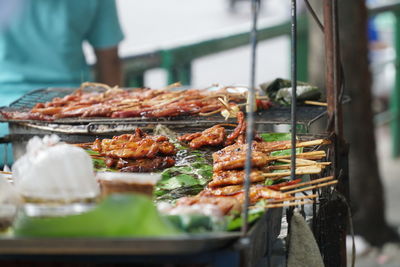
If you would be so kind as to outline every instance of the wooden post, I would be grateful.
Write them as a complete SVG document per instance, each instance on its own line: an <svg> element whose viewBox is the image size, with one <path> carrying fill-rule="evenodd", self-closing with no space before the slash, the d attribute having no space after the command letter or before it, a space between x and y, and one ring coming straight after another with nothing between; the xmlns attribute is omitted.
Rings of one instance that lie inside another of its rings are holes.
<svg viewBox="0 0 400 267"><path fill-rule="evenodd" d="M347 262L346 255L346 244L347 222L348 215L345 201L349 194L348 165L348 150L343 138L343 121L341 101L341 92L342 82L340 56L338 14L337 0L323 0L323 17L325 48L325 60L326 64L325 73L328 120L328 130L333 142L330 152L332 163L332 173L339 181L337 188L338 192L329 197L330 192L324 192L320 200L320 208L317 217L318 225L313 229L316 229L316 238L323 256L325 266L329 267L346 266Z"/></svg>

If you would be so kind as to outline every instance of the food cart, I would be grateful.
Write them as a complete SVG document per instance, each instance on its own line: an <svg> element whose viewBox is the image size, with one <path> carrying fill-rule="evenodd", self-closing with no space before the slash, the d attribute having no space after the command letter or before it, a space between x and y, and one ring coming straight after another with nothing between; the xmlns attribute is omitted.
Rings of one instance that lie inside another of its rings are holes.
<svg viewBox="0 0 400 267"><path fill-rule="evenodd" d="M178 264L211 264L215 266L257 266L263 263L271 263L273 245L278 237L281 227L282 209L269 209L257 222L249 226L246 219L241 231L187 235L182 237L150 238L76 238L72 239L58 238L45 239L27 238L10 238L0 239L0 257L5 260L16 259L31 261L67 261L81 262L106 261L111 263L130 262L155 265L167 263ZM253 64L252 79L249 89L249 97L248 124L251 133L259 125L284 123L292 125L292 159L291 164L295 164L297 125L302 124L306 128L326 114L328 119L329 132L321 136L332 141L328 149L329 157L333 164L325 171L338 179L338 191L312 189L318 196L318 203L313 203L313 229L321 251L328 266L346 266L345 240L347 217L347 207L344 200L348 195L347 157L347 147L343 140L341 110L342 97L337 31L337 13L336 0L324 0L324 28L326 52L327 94L328 108L304 106L278 107L255 113L251 107L254 101L254 69L256 41L257 7L258 1L253 0L253 26L251 40L253 49L252 60ZM217 116L203 117L192 117L151 119L135 118L68 118L44 122L33 120L16 120L2 117L2 120L10 123L10 135L1 140L11 142L17 155L28 139L34 135L43 135L56 132L65 141L73 143L92 142L97 136L106 137L122 133L130 132L138 127L151 130L158 124L166 125L179 132L186 132L189 126L192 131L209 127L225 121ZM20 110L30 108L38 102L43 102L70 94L72 89L41 89L28 93L4 110ZM296 92L297 77L296 48L296 3L292 0L292 91ZM246 199L244 203L244 218L248 216L248 198L250 181L247 175L245 186ZM321 135L304 135L307 140ZM296 93L292 93L292 103L296 103ZM289 219L293 210L289 208L286 212ZM292 179L296 167L292 165ZM102 90L102 88L94 87L89 90ZM332 218L337 222L332 224Z"/></svg>

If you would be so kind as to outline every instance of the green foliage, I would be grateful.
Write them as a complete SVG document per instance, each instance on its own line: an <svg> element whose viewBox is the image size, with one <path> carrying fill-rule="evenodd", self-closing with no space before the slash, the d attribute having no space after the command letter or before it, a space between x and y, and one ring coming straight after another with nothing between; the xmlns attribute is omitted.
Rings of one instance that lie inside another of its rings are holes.
<svg viewBox="0 0 400 267"><path fill-rule="evenodd" d="M212 217L203 215L193 214L188 215L172 215L167 217L172 223L175 227L185 232L190 233L200 233L212 231L221 231L225 230L225 225L223 221L219 221Z"/></svg>
<svg viewBox="0 0 400 267"><path fill-rule="evenodd" d="M248 223L250 224L254 222L260 218L264 213L266 210L265 208L266 202L263 200L258 201L254 207L254 208L250 209L248 213ZM227 217L227 223L226 230L229 231L233 231L238 230L242 227L243 223L243 218L242 220L241 214L235 213L237 214L232 214L228 216Z"/></svg>
<svg viewBox="0 0 400 267"><path fill-rule="evenodd" d="M183 196L194 195L200 192L204 187L212 178L212 168L203 152L185 149L180 151L179 150L177 157L180 158L176 161L179 165L163 170L161 180L157 183L154 194L158 200L174 200Z"/></svg>
<svg viewBox="0 0 400 267"><path fill-rule="evenodd" d="M160 215L151 200L145 196L137 195L120 195L112 195L100 203L97 207L90 211L82 214L59 217L48 217L44 218L38 217L31 217L24 215L20 216L17 220L14 227L14 234L18 237L117 237L158 236L175 235L182 232L176 228L165 218Z"/></svg>

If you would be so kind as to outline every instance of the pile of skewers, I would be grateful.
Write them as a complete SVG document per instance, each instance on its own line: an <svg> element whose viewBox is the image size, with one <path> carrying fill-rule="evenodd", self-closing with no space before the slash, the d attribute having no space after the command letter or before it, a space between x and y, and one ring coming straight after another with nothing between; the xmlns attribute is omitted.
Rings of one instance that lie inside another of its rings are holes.
<svg viewBox="0 0 400 267"><path fill-rule="evenodd" d="M98 153L98 155L91 155L93 158L103 160L108 168L115 168L122 172L153 172L162 170L175 165L175 160L173 156L177 153L176 148L174 144L169 141L167 137L163 136L154 136L146 134L139 128L137 128L134 134L124 134L119 136L115 136L111 139L96 139L94 143L76 144L83 148L88 148Z"/></svg>
<svg viewBox="0 0 400 267"><path fill-rule="evenodd" d="M177 205L211 204L218 205L224 214L240 210L244 199L244 180L245 174L244 170L246 154L248 147L244 142L244 137L246 125L243 114L238 112L238 124L231 134L227 136L222 125L217 125L202 132L182 136L178 139L187 143L193 148L199 149L204 146L225 146L213 154L213 177L204 190L194 197L186 197L178 200ZM273 184L283 178L290 176L290 170L291 166L290 155L272 156L270 152L291 149L291 141L284 141L266 142L255 136L252 146L252 170L250 174L251 185L250 190L250 203L254 204L261 200L268 200L267 208L299 205L312 203L312 199L318 197L314 194L302 196L298 196L294 194L322 187L334 185L337 181L329 177L303 182L299 179ZM325 168L331 164L330 162L319 161L327 156L324 150L296 153L296 176L321 174ZM297 142L296 148L316 147L329 144L330 140L318 139L304 142ZM267 185L265 181L272 181L273 185Z"/></svg>
<svg viewBox="0 0 400 267"><path fill-rule="evenodd" d="M46 103L37 103L30 111L1 111L2 115L8 119L51 121L63 118L86 117L101 117L124 118L138 117L145 118L154 118L199 115L206 116L223 111L227 112L226 116L231 116L235 110L238 111L240 106L245 104L246 100L246 93L233 93L226 87L215 91L211 91L199 89L179 90L169 90L180 85L181 84L174 84L166 88L160 89L139 88L131 89L110 88L109 86L101 84L83 83L81 88L63 98L57 97ZM267 98L260 96L257 100L257 105L259 109L268 109L270 104ZM90 92L83 90L87 87L92 87L94 86L102 87L108 89L104 92Z"/></svg>
<svg viewBox="0 0 400 267"><path fill-rule="evenodd" d="M240 211L244 200L245 159L248 146L245 142L246 123L243 112L237 112L238 123L233 131L229 134L223 125L216 125L201 132L182 135L177 139L193 149L201 149L205 147L214 147L212 179L198 195L184 197L177 200L176 206L189 206L197 204L210 204L218 207L224 215L234 211ZM252 144L252 170L250 174L250 204L254 205L261 200L266 201L266 208L302 205L312 203L318 195L314 194L295 195L319 188L333 186L337 181L331 176L303 182L300 178L293 180L283 180L290 176L291 163L289 155L276 155L272 152L290 149L292 145L290 141L282 141L266 142L256 135ZM177 151L175 146L166 136L151 136L138 129L134 134L126 134L109 139L97 140L94 143L79 145L89 147L100 154L96 157L104 159L107 167L120 169L121 171L136 172L149 172L158 171L174 165L175 161L174 157ZM317 139L308 141L296 142L296 148L309 148L307 152L299 151L296 155L296 169L294 174L298 177L304 175L320 175L331 163L327 161L320 161L327 157L325 151L318 148L331 143L325 139Z"/></svg>

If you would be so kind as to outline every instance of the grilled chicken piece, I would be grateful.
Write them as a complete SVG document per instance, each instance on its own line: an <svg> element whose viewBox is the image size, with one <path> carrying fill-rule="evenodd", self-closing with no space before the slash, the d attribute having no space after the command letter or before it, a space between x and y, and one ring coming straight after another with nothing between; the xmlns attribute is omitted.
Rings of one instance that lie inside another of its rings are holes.
<svg viewBox="0 0 400 267"><path fill-rule="evenodd" d="M129 160L119 159L117 163L117 168L119 168L121 172L152 172L165 169L171 167L175 165L175 159L171 157L167 156L168 157L156 157L152 159L145 158L143 159Z"/></svg>
<svg viewBox="0 0 400 267"><path fill-rule="evenodd" d="M83 84L81 89L74 92L62 98L58 97L52 99L52 101L44 103L37 103L29 113L38 113L45 116L34 115L29 117L30 119L43 120L51 120L69 117L118 117L122 118L129 117L171 117L175 116L199 114L217 112L225 107L218 99L222 96L227 97L227 102L237 104L244 103L246 99L244 95L239 93L232 93L226 88L216 91L210 91L194 89L181 91L163 90L154 90L146 88L126 90L104 87L109 89L104 92L87 92L83 90L86 86L90 86L90 84ZM27 115L18 111L16 112L8 112L6 117L16 119L24 119ZM256 105L262 108L269 108L265 105Z"/></svg>
<svg viewBox="0 0 400 267"><path fill-rule="evenodd" d="M135 134L127 134L115 137L111 139L106 139L100 140L98 139L93 143L92 148L94 151L98 151L101 155L113 158L153 158L159 155L176 155L176 150L174 145L168 141L167 137L163 136L148 136L144 134L141 130L137 129Z"/></svg>
<svg viewBox="0 0 400 267"><path fill-rule="evenodd" d="M215 171L226 170L239 169L243 169L245 164L247 145L245 144L235 144L224 148L214 153L213 154L213 160L214 164L213 169ZM268 154L258 151L252 150L252 167L260 167L265 166L269 162L269 158Z"/></svg>
<svg viewBox="0 0 400 267"><path fill-rule="evenodd" d="M202 132L198 132L194 133L191 133L185 134L181 136L180 135L177 139L182 142L189 142L196 138L200 137L202 134Z"/></svg>
<svg viewBox="0 0 400 267"><path fill-rule="evenodd" d="M171 157L167 156L168 157L157 157L152 159L144 158L134 160L124 159L109 158L109 157L105 158L105 163L107 167L112 168L117 168L124 172L151 172L164 169L175 165L175 159Z"/></svg>
<svg viewBox="0 0 400 267"><path fill-rule="evenodd" d="M237 126L232 133L228 135L224 144L226 146L230 145L236 142L237 138L238 139L241 141L238 143L245 143L243 142L244 138L246 129L246 123L244 117L244 113L240 111L237 114L238 125Z"/></svg>
<svg viewBox="0 0 400 267"><path fill-rule="evenodd" d="M186 134L179 137L178 136L178 140L182 142L189 142L189 146L194 149L197 149L203 146L227 146L232 144L236 142L244 143L244 137L246 126L244 118L244 113L240 111L237 113L238 124L232 133L226 136L226 132L225 128L220 125L216 125L201 132Z"/></svg>
<svg viewBox="0 0 400 267"><path fill-rule="evenodd" d="M5 118L7 119L24 120L34 120L47 121L51 121L55 119L53 117L49 115L45 115L40 113L34 112L29 112L11 111L0 111L1 115Z"/></svg>
<svg viewBox="0 0 400 267"><path fill-rule="evenodd" d="M208 185L208 187L212 188L230 185L234 185L243 184L244 180L245 174L244 170L228 170L226 171L214 171L213 174L212 180ZM252 170L250 177L251 182L261 182L265 180L266 178L262 174L266 172L265 171L259 170Z"/></svg>
<svg viewBox="0 0 400 267"><path fill-rule="evenodd" d="M281 193L283 192L273 190L269 188L267 187L269 186L259 186L255 185L257 186L252 186L250 189L250 201L251 203L255 203L260 200L263 199L284 199L290 197L290 195L286 193ZM244 193L243 191L239 194L241 194L244 199Z"/></svg>
<svg viewBox="0 0 400 267"><path fill-rule="evenodd" d="M267 142L264 141L260 142L254 142L253 145L253 149L257 151L260 151L266 153L273 151L281 150L290 148L291 146L291 141L287 140L283 141L279 141Z"/></svg>
<svg viewBox="0 0 400 267"><path fill-rule="evenodd" d="M290 195L282 192L278 191L272 189L267 186L261 185L252 185L250 188L250 192L249 196L250 198L250 202L253 204L262 199L284 199L290 197ZM234 197L241 202L245 201L244 200L244 189L242 185L233 185L231 186L222 187L214 189L207 189L202 192L201 195L210 197L213 196L227 196Z"/></svg>
<svg viewBox="0 0 400 267"><path fill-rule="evenodd" d="M224 142L226 137L225 128L219 125L217 125L202 131L204 132L198 133L186 134L180 137L178 137L178 140L187 142L190 141L189 146L194 149L197 149L203 146L218 146L223 144Z"/></svg>
<svg viewBox="0 0 400 267"><path fill-rule="evenodd" d="M245 163L246 153L248 146L247 144L237 143L226 147L214 153L213 152L214 171L225 170L240 169L244 168ZM252 145L252 167L262 167L266 165L271 159L269 156L269 152L278 150L285 149L290 145L290 141L259 142L254 141Z"/></svg>

